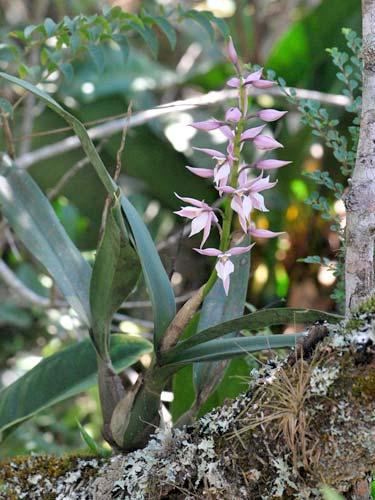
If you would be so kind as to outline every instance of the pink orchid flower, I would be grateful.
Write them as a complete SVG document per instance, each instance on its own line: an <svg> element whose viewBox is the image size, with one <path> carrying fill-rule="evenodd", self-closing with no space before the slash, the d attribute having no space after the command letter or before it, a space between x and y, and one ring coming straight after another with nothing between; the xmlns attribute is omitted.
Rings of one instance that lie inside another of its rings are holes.
<svg viewBox="0 0 375 500"><path fill-rule="evenodd" d="M201 244L201 248L208 238L211 229L211 225L218 223L218 219L214 212L214 209L204 202L188 197L182 197L175 193L175 196L185 203L189 203L192 205L190 206L183 207L178 211L173 212L178 215L192 220L192 224L191 228L190 237L198 233L203 230L203 238Z"/></svg>
<svg viewBox="0 0 375 500"><path fill-rule="evenodd" d="M234 160L233 151L233 146L231 142L230 142L227 149L228 153L228 156L221 152L216 150L204 148L192 148L198 151L203 152L218 162L213 170L205 169L193 169L193 167L186 167L191 171L197 175L206 178L213 177L215 182L216 186L221 186L227 183L229 178L231 165L232 165Z"/></svg>
<svg viewBox="0 0 375 500"><path fill-rule="evenodd" d="M283 232L274 232L269 230L257 228L256 227L254 222L250 222L250 224L248 230L248 234L255 237L262 238L268 238L266 239L273 238L286 233Z"/></svg>
<svg viewBox="0 0 375 500"><path fill-rule="evenodd" d="M244 232L247 232L250 224L250 215L253 208L264 212L269 210L265 206L263 196L259 192L273 187L277 182L269 182L269 175L265 179L261 176L245 183L245 176L241 176L239 179L239 187L236 189L230 186L221 186L221 191L232 195L231 208L238 214L239 218L240 224Z"/></svg>
<svg viewBox="0 0 375 500"><path fill-rule="evenodd" d="M243 254L248 252L254 245L254 243L250 245L245 247L235 247L223 252L219 250L214 248L200 249L194 248L194 250L203 255L208 256L214 256L218 258L215 268L219 277L223 283L225 294L228 295L230 284L230 276L234 270L234 266L230 259L233 256Z"/></svg>

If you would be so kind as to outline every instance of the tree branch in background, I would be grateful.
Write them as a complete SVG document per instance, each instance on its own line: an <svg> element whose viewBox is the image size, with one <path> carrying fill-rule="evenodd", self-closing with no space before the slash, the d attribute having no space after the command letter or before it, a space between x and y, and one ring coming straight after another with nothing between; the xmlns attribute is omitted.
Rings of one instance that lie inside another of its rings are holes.
<svg viewBox="0 0 375 500"><path fill-rule="evenodd" d="M374 148L375 136L375 0L362 0L363 18L363 60L364 64L361 127L356 162L348 194L345 200L347 214L345 278L346 288L346 312L353 311L363 299L373 292L374 286L374 246L375 224L375 152Z"/></svg>
<svg viewBox="0 0 375 500"><path fill-rule="evenodd" d="M88 130L89 135L92 140L105 138L113 135L123 130L125 125L130 128L142 125L152 120L177 111L185 111L201 106L208 106L222 102L228 99L236 97L236 90L224 90L220 91L213 91L201 96L176 101L156 107L152 109L141 111L128 118L117 119L92 128ZM80 140L75 136L71 136L58 142L41 148L19 157L16 161L19 168L28 168L40 161L62 154L80 147ZM296 98L317 100L323 103L341 107L346 106L350 103L350 99L345 96L332 94L328 94L316 91L301 89L296 89ZM286 97L280 89L276 88L274 89L267 89L267 94L279 97ZM266 92L256 89L249 94L253 96L266 94Z"/></svg>

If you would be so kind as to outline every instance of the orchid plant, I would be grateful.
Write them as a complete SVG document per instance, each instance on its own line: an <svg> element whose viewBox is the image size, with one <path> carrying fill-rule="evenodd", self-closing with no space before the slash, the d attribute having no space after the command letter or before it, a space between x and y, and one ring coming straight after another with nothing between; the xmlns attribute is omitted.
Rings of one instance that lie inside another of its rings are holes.
<svg viewBox="0 0 375 500"><path fill-rule="evenodd" d="M256 332L274 324L307 323L322 319L338 321L341 317L317 311L287 308L262 310L243 316L248 274L241 275L242 295L240 299L233 283L236 272L234 262L238 255L248 254L254 243L248 243L251 237L270 238L282 234L255 227L253 210L267 211L262 193L276 184L263 172L282 167L291 162L259 157L251 165L241 161L241 153L246 143L251 142L257 151L268 152L283 146L264 131L266 124L282 117L286 112L269 109L248 113L248 90L251 86L266 90L275 83L262 78L262 69L246 74L230 38L228 45L228 56L237 73L227 84L238 90L238 105L228 109L223 121L212 119L192 124L196 129L206 131L219 129L228 141L226 152L202 148L201 152L211 157L215 163L212 169L187 166L192 173L206 179L212 179L220 200L212 206L200 200L177 195L185 205L176 213L192 221L191 236L203 232L201 244L196 252L217 259L215 268L207 282L176 313L176 303L172 287L144 221L108 172L82 123L42 89L25 80L0 72L0 78L33 94L68 123L79 139L85 153L107 192L110 205L93 267L86 261L64 230L47 198L26 170L17 167L17 160L0 153L0 197L1 211L18 237L52 277L61 295L88 329L88 338L48 357L0 393L0 432L4 437L22 422L44 409L89 387L97 375L103 420L103 436L115 449L128 450L143 446L160 421L160 395L180 368L189 364L214 366L218 362L263 349L293 347L299 335L263 335L235 336L242 329ZM114 314L137 284L142 272L154 313L153 344L142 338L111 333L111 322ZM121 372L146 352L151 354L152 364L130 389L123 382ZM201 384L193 414L197 412L205 397L213 391L218 378L201 371ZM213 226L220 234L220 248L205 247ZM243 239L236 242L232 230L237 213ZM257 119L267 123L246 128L247 122ZM207 304L212 305L216 314L208 313L210 321L205 321ZM237 303L228 316L226 309L231 300ZM225 300L216 295L218 283ZM193 328L197 314L201 318L198 327ZM252 171L260 171L259 176L253 176Z"/></svg>
<svg viewBox="0 0 375 500"><path fill-rule="evenodd" d="M264 109L253 114L248 109L248 90L251 86L260 89L268 89L276 83L262 78L262 68L246 75L231 38L229 38L227 49L229 59L237 72L237 76L229 79L226 85L238 89L238 106L231 107L226 111L224 120L210 119L193 123L191 126L198 130L208 132L218 129L228 141L225 153L212 149L194 148L211 157L216 162L213 169L190 167L185 167L197 176L208 179L212 179L220 199L211 206L202 201L193 198L176 195L181 201L190 204L181 208L176 214L192 220L190 237L204 231L200 247L193 249L202 255L218 258L215 268L218 278L222 280L226 296L229 292L230 278L235 269L231 260L232 256L249 252L254 245L231 247L231 233L233 213L237 213L243 234L263 238L270 238L278 236L283 233L257 228L251 218L254 209L267 212L262 192L275 186L277 182L271 182L269 175L265 176L264 171L280 168L292 162L259 157L252 165L241 161L241 152L246 142L251 142L258 152L268 152L284 146L272 137L263 133L267 124L247 128L248 122L254 119L259 119L265 122L273 122L283 117L287 112L273 109ZM202 248L209 236L213 225L218 229L220 236L220 248ZM230 198L224 213L218 207L226 196ZM254 170L260 170L259 176L255 177L251 175ZM222 222L220 225L217 213L221 215Z"/></svg>

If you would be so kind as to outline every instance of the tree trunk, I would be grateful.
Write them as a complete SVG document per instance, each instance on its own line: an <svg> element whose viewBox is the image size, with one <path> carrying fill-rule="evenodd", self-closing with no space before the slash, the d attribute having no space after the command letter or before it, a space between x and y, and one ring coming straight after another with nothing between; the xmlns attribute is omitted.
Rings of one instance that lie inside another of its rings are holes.
<svg viewBox="0 0 375 500"><path fill-rule="evenodd" d="M375 305L369 302L362 312L345 324L329 327L318 325L312 328L309 335L284 362L270 361L254 375L246 393L203 417L191 426L157 432L144 449L107 459L70 457L58 459L51 457L27 457L0 464L0 498L7 499L109 500L114 499L145 500L203 498L228 500L303 499L321 498L320 487L326 483L352 500L370 500L369 486L375 466L375 351L372 325L375 319Z"/></svg>
<svg viewBox="0 0 375 500"><path fill-rule="evenodd" d="M345 282L346 288L346 311L353 311L364 298L371 294L374 288L374 246L375 224L375 0L362 0L363 38L363 60L364 64L361 127L355 168L351 179L349 192L345 201L347 213Z"/></svg>

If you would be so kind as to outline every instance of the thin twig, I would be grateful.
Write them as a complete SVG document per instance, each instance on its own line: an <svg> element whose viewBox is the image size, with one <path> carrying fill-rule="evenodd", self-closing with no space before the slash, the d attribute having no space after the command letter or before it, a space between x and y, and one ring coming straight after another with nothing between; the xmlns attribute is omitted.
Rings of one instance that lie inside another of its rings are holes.
<svg viewBox="0 0 375 500"><path fill-rule="evenodd" d="M37 306L43 308L47 308L52 306L50 298L43 297L37 294L26 286L13 272L5 263L3 260L0 260L0 277L6 284L12 290L16 293L16 295L25 300L29 304L33 306ZM57 301L52 305L61 306L66 305L64 302Z"/></svg>
<svg viewBox="0 0 375 500"><path fill-rule="evenodd" d="M1 113L3 130L5 143L8 154L13 160L15 157L15 151L13 141L13 137L8 118L8 114L2 111Z"/></svg>
<svg viewBox="0 0 375 500"><path fill-rule="evenodd" d="M122 130L120 145L117 152L116 157L116 162L115 171L113 177L114 182L117 183L121 172L122 166L122 155L125 145L126 138L128 127L129 121L131 117L132 109L132 102L130 101L127 111L127 117ZM104 206L102 216L101 224L99 232L99 242L101 242L104 232L107 219L108 212L110 208L112 201L112 197L109 195L107 195Z"/></svg>

